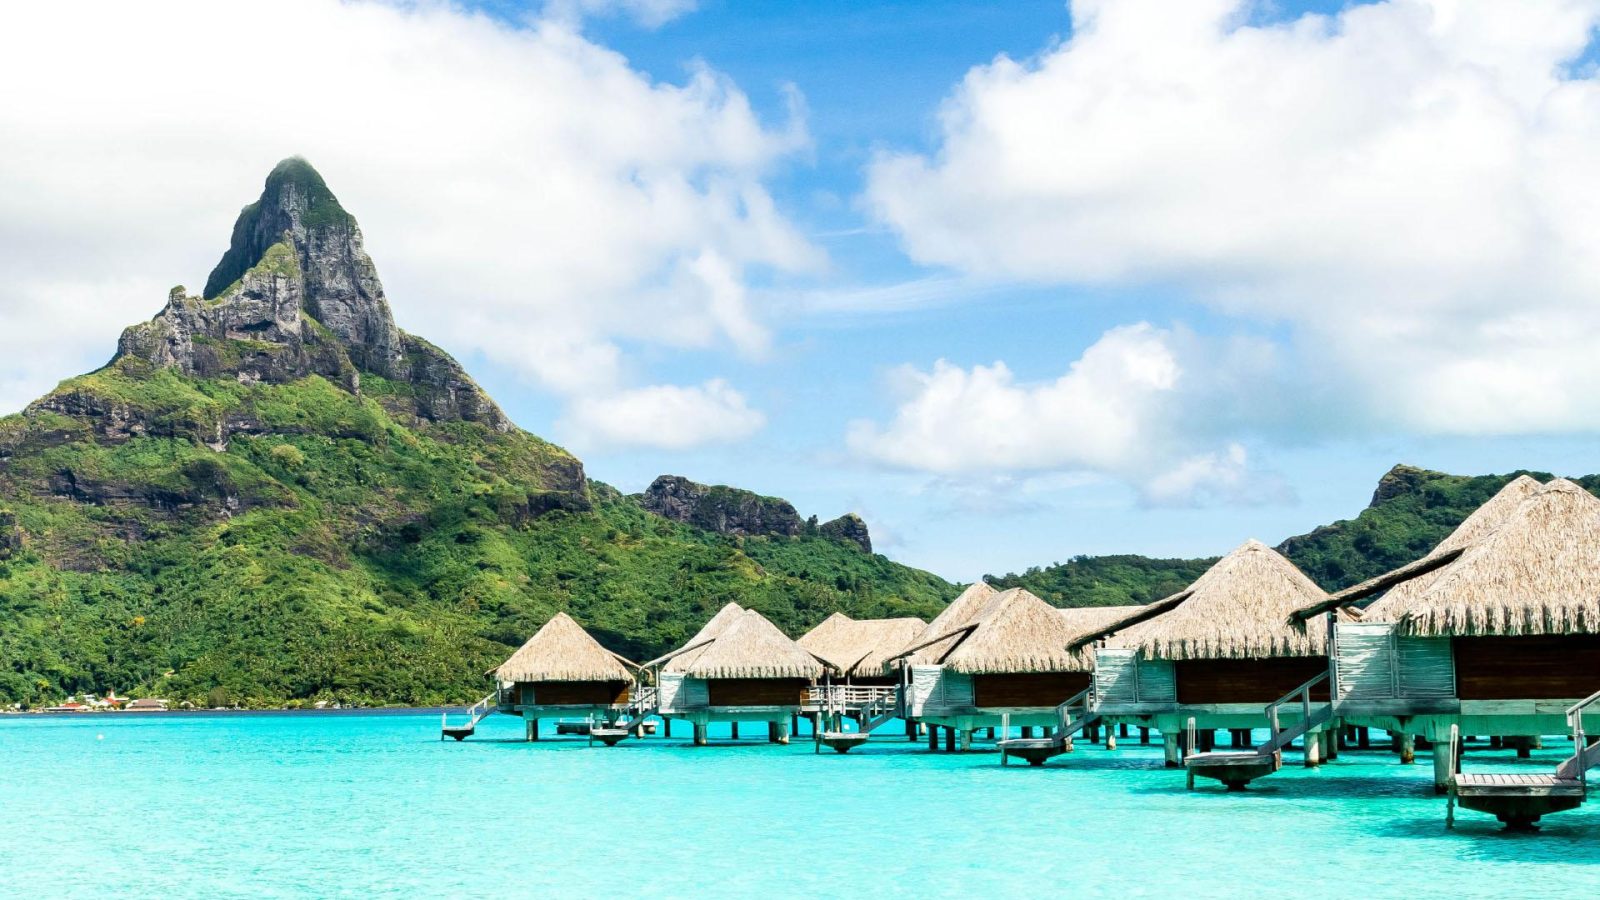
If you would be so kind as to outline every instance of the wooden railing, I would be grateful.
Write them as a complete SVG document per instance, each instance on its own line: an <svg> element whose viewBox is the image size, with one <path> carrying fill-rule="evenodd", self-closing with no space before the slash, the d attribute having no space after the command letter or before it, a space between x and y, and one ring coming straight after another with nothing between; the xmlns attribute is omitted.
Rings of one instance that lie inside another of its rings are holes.
<svg viewBox="0 0 1600 900"><path fill-rule="evenodd" d="M1311 708L1311 689L1329 679L1329 673L1325 671L1292 690L1268 705L1265 710L1269 724L1271 739L1257 750L1277 754L1297 737L1307 732L1321 721L1331 717L1331 705L1318 720L1314 720ZM1297 699L1301 702L1301 720L1296 726L1286 729L1280 729L1279 708Z"/></svg>
<svg viewBox="0 0 1600 900"><path fill-rule="evenodd" d="M1078 721L1086 720L1093 714L1094 702L1094 689L1092 685L1054 707L1058 723L1054 737L1065 739L1074 734L1072 713L1074 709L1081 709L1082 713Z"/></svg>

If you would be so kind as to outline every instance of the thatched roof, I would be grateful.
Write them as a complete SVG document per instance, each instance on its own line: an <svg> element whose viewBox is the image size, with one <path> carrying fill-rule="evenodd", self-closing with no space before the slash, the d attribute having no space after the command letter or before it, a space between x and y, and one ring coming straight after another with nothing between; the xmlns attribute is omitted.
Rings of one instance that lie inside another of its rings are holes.
<svg viewBox="0 0 1600 900"><path fill-rule="evenodd" d="M724 625L705 648L684 655L694 657L680 669L686 676L703 679L816 679L825 672L824 664L792 640L762 615L753 610L743 610ZM676 657L668 666L669 670L680 661Z"/></svg>
<svg viewBox="0 0 1600 900"><path fill-rule="evenodd" d="M1258 541L1249 540L1213 565L1190 586L1187 596L1169 611L1121 631L1112 641L1115 646L1138 648L1148 657L1172 660L1317 656L1326 653L1326 623L1321 619L1308 621L1303 629L1288 624L1291 612L1325 599L1327 595L1286 558Z"/></svg>
<svg viewBox="0 0 1600 900"><path fill-rule="evenodd" d="M1013 588L992 596L969 624L970 628L939 661L954 671L970 674L1090 671L1093 666L1093 652L1071 651L1066 648L1086 628L1073 626L1062 613L1025 589Z"/></svg>
<svg viewBox="0 0 1600 900"><path fill-rule="evenodd" d="M1083 637L1094 635L1121 620L1143 609L1141 605L1060 608L1058 612L1074 633L1073 643L1081 641Z"/></svg>
<svg viewBox="0 0 1600 900"><path fill-rule="evenodd" d="M908 642L902 650L926 644L906 658L906 663L923 665L938 664L961 637L954 633L971 625L987 604L998 592L985 582L980 580L969 586L923 629Z"/></svg>
<svg viewBox="0 0 1600 900"><path fill-rule="evenodd" d="M542 627L493 673L498 680L516 682L538 682L633 681L634 674L618 660L617 656L606 650L565 612L559 612Z"/></svg>
<svg viewBox="0 0 1600 900"><path fill-rule="evenodd" d="M871 677L886 674L888 659L903 650L927 625L924 621L915 617L868 620L856 620L842 613L834 613L796 642L803 648L828 663L845 676Z"/></svg>
<svg viewBox="0 0 1600 900"><path fill-rule="evenodd" d="M737 604L729 602L715 615L691 638L677 651L673 653L662 668L662 672L686 672L689 666L709 649L711 641L717 637L746 611Z"/></svg>
<svg viewBox="0 0 1600 900"><path fill-rule="evenodd" d="M1400 633L1433 636L1584 634L1600 633L1600 500L1567 479L1555 479L1522 501L1498 527L1470 547L1423 590L1395 610Z"/></svg>
<svg viewBox="0 0 1600 900"><path fill-rule="evenodd" d="M1512 516L1522 502L1542 487L1538 481L1523 474L1510 482L1469 516L1423 559L1434 559L1457 550L1463 550L1479 542ZM1415 599L1448 573L1451 567L1447 565L1397 584L1376 601L1361 610L1361 619L1369 621L1391 621L1406 610Z"/></svg>

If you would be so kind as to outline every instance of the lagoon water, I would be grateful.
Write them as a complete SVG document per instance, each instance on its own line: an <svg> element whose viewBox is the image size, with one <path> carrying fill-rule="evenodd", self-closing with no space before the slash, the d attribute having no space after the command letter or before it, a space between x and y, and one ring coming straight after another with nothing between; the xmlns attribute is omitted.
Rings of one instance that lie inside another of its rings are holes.
<svg viewBox="0 0 1600 900"><path fill-rule="evenodd" d="M693 749L681 736L590 749L582 738L520 743L519 721L495 716L465 743L438 741L438 714L403 714L207 714L0 717L0 896L516 896L605 894L678 897L1019 895L1068 891L1094 896L1584 896L1600 886L1600 803L1549 818L1539 835L1503 835L1491 818L1463 812L1453 833L1444 829L1445 802L1431 793L1429 760L1404 768L1385 752L1348 753L1318 771L1287 767L1246 794L1185 790L1183 773L1160 768L1160 749L1126 741L1118 752L1085 747L1040 769L1001 766L995 753L933 754L897 739L844 755L815 755L809 742L780 747L751 740ZM1469 768L1550 767L1566 750L1564 742L1519 764L1509 752L1469 754Z"/></svg>

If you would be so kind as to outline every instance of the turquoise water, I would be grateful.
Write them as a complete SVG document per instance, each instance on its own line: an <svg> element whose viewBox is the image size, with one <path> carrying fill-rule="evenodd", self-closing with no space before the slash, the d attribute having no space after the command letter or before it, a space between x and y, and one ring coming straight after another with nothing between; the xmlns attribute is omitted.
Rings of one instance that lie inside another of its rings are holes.
<svg viewBox="0 0 1600 900"><path fill-rule="evenodd" d="M1402 768L1386 752L1348 753L1321 770L1287 768L1246 794L1185 790L1183 773L1160 768L1160 749L1128 742L1117 752L1085 747L1040 769L1000 766L995 753L929 754L901 739L840 756L755 742L692 749L680 737L590 749L582 739L521 743L517 720L493 716L465 743L437 741L438 715L201 715L0 717L0 896L464 896L595 895L621 879L623 896L827 896L847 892L884 896L1013 895L1082 891L1094 896L1384 896L1593 895L1600 880L1600 803L1549 818L1539 835L1504 835L1492 819L1464 812L1454 833L1444 830L1444 801L1431 793L1429 762ZM1469 755L1469 768L1515 768L1511 753ZM1565 748L1559 745L1521 766L1552 766Z"/></svg>

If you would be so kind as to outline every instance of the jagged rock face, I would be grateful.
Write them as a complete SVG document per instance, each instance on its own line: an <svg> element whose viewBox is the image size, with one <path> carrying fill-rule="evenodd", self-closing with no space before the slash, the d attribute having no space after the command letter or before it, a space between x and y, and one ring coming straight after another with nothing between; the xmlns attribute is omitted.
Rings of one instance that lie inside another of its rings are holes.
<svg viewBox="0 0 1600 900"><path fill-rule="evenodd" d="M869 531L865 522L854 513L848 513L840 517L822 524L818 529L820 534L831 539L854 544L869 555L873 552Z"/></svg>
<svg viewBox="0 0 1600 900"><path fill-rule="evenodd" d="M281 162L268 177L261 199L243 210L235 224L230 247L208 278L204 293L207 298L219 298L277 244L287 241L297 255L304 286L304 309L348 345L358 368L395 378L402 345L373 263L364 250L361 231L354 218L344 210L318 173L306 161L296 158Z"/></svg>
<svg viewBox="0 0 1600 900"><path fill-rule="evenodd" d="M680 476L663 475L657 478L642 495L641 502L645 509L659 516L725 534L749 536L756 535L797 536L804 532L804 523L792 505L781 499L761 496L751 492L724 486L706 486Z"/></svg>
<svg viewBox="0 0 1600 900"><path fill-rule="evenodd" d="M407 390L383 394L389 411L414 424L448 421L473 421L507 433L513 425L449 354L396 328L373 263L363 249L360 228L306 161L294 158L280 163L269 176L260 199L243 210L234 227L231 245L208 279L203 298L190 295L181 287L170 292L166 307L153 320L126 329L118 345L118 358L130 357L199 377L235 377L242 382L285 383L318 374L356 394L360 391L362 371L407 385ZM109 437L149 432L149 423L131 422L107 430ZM74 410L54 409L62 400L48 397L39 407L74 415Z"/></svg>
<svg viewBox="0 0 1600 900"><path fill-rule="evenodd" d="M1376 506L1395 497L1415 492L1422 486L1430 473L1426 470L1403 464L1397 464L1381 478L1369 505Z"/></svg>

